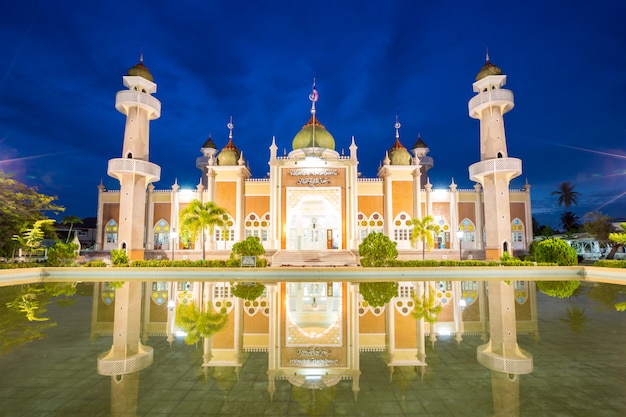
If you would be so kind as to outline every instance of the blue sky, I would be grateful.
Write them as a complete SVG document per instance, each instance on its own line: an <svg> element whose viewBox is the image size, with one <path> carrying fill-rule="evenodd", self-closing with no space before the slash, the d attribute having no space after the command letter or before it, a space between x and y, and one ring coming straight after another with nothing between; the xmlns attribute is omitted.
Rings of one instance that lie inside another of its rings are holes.
<svg viewBox="0 0 626 417"><path fill-rule="evenodd" d="M227 143L229 117L233 116L235 144L243 151L254 177L265 177L271 141L274 135L280 152L291 149L291 140L309 118L311 82L315 76L319 97L317 116L335 138L337 151L348 150L351 136L355 136L362 175L371 178L394 141L396 114L401 124L400 141L410 148L420 133L436 163L428 175L435 188L446 188L453 178L460 188L472 188L467 167L479 159L479 122L468 117L467 102L473 96L472 81L485 61L485 50L508 77L506 87L515 93L515 108L504 117L509 155L523 160L523 174L511 184L519 189L527 179L532 187L533 213L540 223L557 226L561 209L550 194L562 181L572 181L581 194L578 206L571 209L580 216L597 209L616 217L626 217L626 76L626 3L611 1L522 1L473 3L464 1L311 2L179 1L127 1L87 2L24 0L2 5L0 21L0 168L47 194L57 195L66 215L96 216L97 186L101 180L108 189L119 189L118 181L106 176L107 160L121 156L125 117L114 109L115 93L123 88L122 77L138 60L141 52L159 87L155 95L162 103L162 117L151 124L151 161L163 167L158 189L169 189L176 179L182 187L195 187L200 178L194 162L210 133L219 149Z"/></svg>

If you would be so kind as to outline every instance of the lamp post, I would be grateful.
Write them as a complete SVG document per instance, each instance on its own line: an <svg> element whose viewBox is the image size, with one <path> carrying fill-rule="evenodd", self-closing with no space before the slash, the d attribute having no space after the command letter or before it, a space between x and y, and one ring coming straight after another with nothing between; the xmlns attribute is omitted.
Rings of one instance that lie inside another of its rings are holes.
<svg viewBox="0 0 626 417"><path fill-rule="evenodd" d="M459 260L462 260L462 241L464 234L464 232L463 231L459 229L457 232L457 235L459 243Z"/></svg>
<svg viewBox="0 0 626 417"><path fill-rule="evenodd" d="M178 234L174 228L170 233L172 250L171 260L173 261L174 259L175 244L177 240L178 236Z"/></svg>

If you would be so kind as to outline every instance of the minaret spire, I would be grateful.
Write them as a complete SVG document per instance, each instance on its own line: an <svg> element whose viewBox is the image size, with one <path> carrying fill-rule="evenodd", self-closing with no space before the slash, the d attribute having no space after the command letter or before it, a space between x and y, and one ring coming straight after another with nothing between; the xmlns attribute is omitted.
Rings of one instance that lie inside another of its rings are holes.
<svg viewBox="0 0 626 417"><path fill-rule="evenodd" d="M312 140L313 148L315 148L315 117L316 111L315 104L318 100L319 96L317 91L316 88L316 81L315 77L313 78L312 91L310 95L309 94L309 99L311 102L311 112L313 124L312 125Z"/></svg>
<svg viewBox="0 0 626 417"><path fill-rule="evenodd" d="M233 135L233 129L234 127L232 115L231 114L228 125L227 126L229 130L229 141L232 141Z"/></svg>
<svg viewBox="0 0 626 417"><path fill-rule="evenodd" d="M397 143L399 140L399 129L401 126L401 125L398 120L398 115L396 115L396 120L394 125L396 132L395 137Z"/></svg>
<svg viewBox="0 0 626 417"><path fill-rule="evenodd" d="M486 47L486 62L490 62L490 59L488 51L488 47Z"/></svg>

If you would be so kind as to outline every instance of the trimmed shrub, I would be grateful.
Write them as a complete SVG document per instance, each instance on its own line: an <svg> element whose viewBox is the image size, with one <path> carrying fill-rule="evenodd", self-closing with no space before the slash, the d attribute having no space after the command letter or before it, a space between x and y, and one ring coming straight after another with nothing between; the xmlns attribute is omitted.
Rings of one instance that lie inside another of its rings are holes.
<svg viewBox="0 0 626 417"><path fill-rule="evenodd" d="M360 284L359 285L359 291L365 301L372 307L382 307L398 294L398 284L395 282L365 282Z"/></svg>
<svg viewBox="0 0 626 417"><path fill-rule="evenodd" d="M571 296L576 290L580 285L580 281L537 281L536 284L538 289L543 293L550 296L558 298L566 298Z"/></svg>
<svg viewBox="0 0 626 417"><path fill-rule="evenodd" d="M537 262L547 262L556 263L561 266L566 266L577 265L577 254L574 248L561 239L555 239L551 238L542 241L537 244L534 253Z"/></svg>
<svg viewBox="0 0 626 417"><path fill-rule="evenodd" d="M398 253L396 246L396 242L392 242L389 237L381 233L369 233L359 246L359 255L361 258L361 265L364 265L364 259L367 266L373 266L378 267L390 265L391 261L397 259Z"/></svg>

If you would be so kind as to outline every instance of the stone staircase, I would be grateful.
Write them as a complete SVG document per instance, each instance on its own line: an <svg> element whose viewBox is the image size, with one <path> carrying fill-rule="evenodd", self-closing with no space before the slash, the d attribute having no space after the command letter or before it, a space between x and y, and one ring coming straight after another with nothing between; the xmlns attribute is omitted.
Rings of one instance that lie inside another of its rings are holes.
<svg viewBox="0 0 626 417"><path fill-rule="evenodd" d="M343 250L329 250L325 251L307 250L279 250L271 258L271 267L286 267L290 266L297 267L334 267L355 266L359 265L358 256L351 251Z"/></svg>

